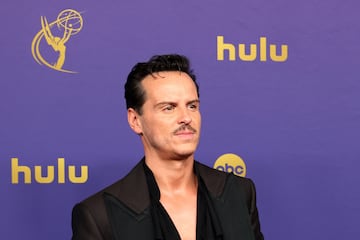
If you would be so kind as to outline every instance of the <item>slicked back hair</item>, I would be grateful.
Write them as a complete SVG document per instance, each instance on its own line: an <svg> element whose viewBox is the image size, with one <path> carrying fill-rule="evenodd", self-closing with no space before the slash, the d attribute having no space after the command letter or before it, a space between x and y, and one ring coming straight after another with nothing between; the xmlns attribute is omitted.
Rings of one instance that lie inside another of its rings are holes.
<svg viewBox="0 0 360 240"><path fill-rule="evenodd" d="M168 71L176 71L183 72L189 75L193 81L196 87L198 98L199 96L199 87L196 81L196 77L190 67L190 63L187 57L181 55L175 54L170 54L168 55L156 55L150 58L148 62L140 62L135 65L132 69L127 78L125 85L125 95L126 105L127 109L132 108L141 115L142 113L142 107L145 101L146 96L146 92L143 88L141 83L144 78L149 75L153 75L159 72Z"/></svg>

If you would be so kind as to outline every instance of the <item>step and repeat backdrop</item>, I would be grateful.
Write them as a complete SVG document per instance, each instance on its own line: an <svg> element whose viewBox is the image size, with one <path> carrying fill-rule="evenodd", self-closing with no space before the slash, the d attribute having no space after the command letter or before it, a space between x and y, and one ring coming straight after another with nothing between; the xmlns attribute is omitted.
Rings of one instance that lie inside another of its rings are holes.
<svg viewBox="0 0 360 240"><path fill-rule="evenodd" d="M91 1L79 0L47 1L3 0L0 4L1 35L0 46L0 239L71 239L71 211L74 204L125 175L144 156L140 139L128 128L123 86L128 73L136 62L145 61L155 54L179 53L189 57L199 81L203 124L199 148L196 154L197 160L217 169L252 178L256 184L262 230L267 240L285 240L322 239L326 240L355 239L360 235L359 223L360 209L360 72L360 20L357 1L345 0L313 1L260 0L256 1L238 0L219 1L209 0L190 1L158 0Z"/></svg>

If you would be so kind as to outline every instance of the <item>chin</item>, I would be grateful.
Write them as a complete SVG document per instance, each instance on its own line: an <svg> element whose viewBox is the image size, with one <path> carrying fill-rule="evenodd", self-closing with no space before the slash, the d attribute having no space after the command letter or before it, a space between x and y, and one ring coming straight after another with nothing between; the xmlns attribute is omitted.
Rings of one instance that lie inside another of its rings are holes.
<svg viewBox="0 0 360 240"><path fill-rule="evenodd" d="M174 151L175 157L176 155L179 160L186 159L194 155L195 151L195 149L191 148L193 149L188 149L184 150L186 149L175 151L175 153Z"/></svg>
<svg viewBox="0 0 360 240"><path fill-rule="evenodd" d="M173 156L177 159L182 160L180 159L185 159L191 157L195 152L198 144L194 142L187 142L189 143L185 143L173 145L173 146L172 150L168 149L173 152Z"/></svg>

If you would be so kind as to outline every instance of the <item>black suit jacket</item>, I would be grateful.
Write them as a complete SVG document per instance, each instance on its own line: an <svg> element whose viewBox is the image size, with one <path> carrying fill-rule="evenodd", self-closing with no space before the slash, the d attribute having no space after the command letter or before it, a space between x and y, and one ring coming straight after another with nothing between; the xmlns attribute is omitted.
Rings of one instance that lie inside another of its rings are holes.
<svg viewBox="0 0 360 240"><path fill-rule="evenodd" d="M72 240L108 240L112 239L131 240L154 240L153 227L149 206L150 206L149 194L142 161L126 176L117 182L79 203L74 206L72 214L72 227L73 233ZM236 176L232 174L222 172L208 167L195 161L195 165L209 192L223 230L225 240L260 240L264 239L260 230L260 226L256 202L255 188L253 182L249 179Z"/></svg>

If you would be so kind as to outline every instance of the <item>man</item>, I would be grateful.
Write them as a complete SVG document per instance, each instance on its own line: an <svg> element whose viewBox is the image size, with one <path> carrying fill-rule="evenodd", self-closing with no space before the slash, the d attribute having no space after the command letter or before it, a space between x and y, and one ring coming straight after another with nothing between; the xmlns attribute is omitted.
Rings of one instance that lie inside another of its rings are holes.
<svg viewBox="0 0 360 240"><path fill-rule="evenodd" d="M179 239L188 240L200 239L205 240L219 239L230 240L263 240L257 211L254 186L251 180L215 170L199 163L194 160L194 154L199 141L201 123L199 88L187 58L179 55L162 55L152 57L148 62L136 64L128 76L125 88L128 121L132 130L140 136L144 149L144 157L126 177L74 206L72 217L73 240L117 239L126 240L158 239L175 240Z"/></svg>

